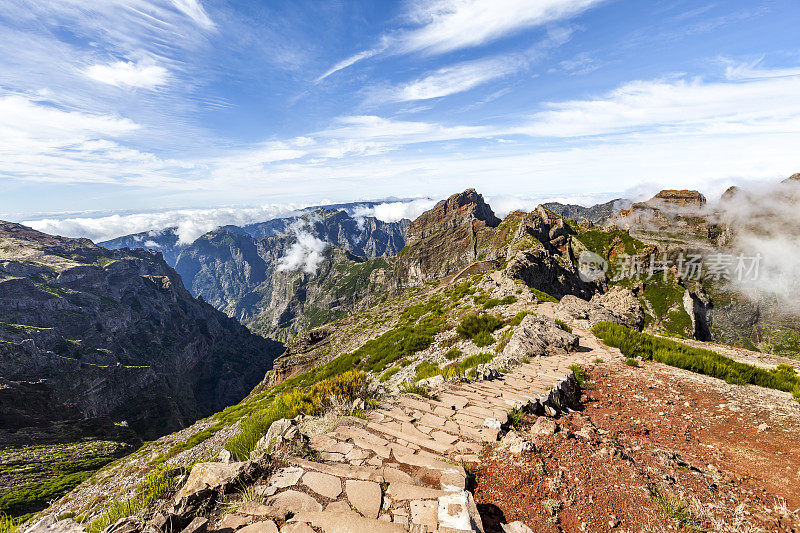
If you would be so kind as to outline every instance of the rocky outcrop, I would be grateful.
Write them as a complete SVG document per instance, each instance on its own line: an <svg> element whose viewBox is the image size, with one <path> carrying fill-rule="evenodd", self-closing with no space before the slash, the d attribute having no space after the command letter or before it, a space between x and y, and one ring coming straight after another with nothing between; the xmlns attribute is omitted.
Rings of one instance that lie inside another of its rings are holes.
<svg viewBox="0 0 800 533"><path fill-rule="evenodd" d="M633 328L641 329L643 322L643 310L639 309L633 313L619 314L594 300L588 301L571 295L567 295L561 299L559 303L555 305L554 310L555 317L569 324L588 329L600 322L610 322ZM611 301L619 310L618 298L612 295ZM601 299L598 301L607 301Z"/></svg>
<svg viewBox="0 0 800 533"><path fill-rule="evenodd" d="M126 422L143 437L150 438L185 426L197 419L241 400L261 378L283 346L250 333L246 328L186 292L178 275L166 264L159 253L145 250L109 250L96 246L87 240L52 237L17 224L0 223L0 364L0 376L19 385L8 391L24 391L27 383L38 383L39 394L50 402L49 413L34 413L25 406L37 406L36 402L18 402L25 412L17 412L17 424L48 423L78 414L82 417L102 417ZM60 405L71 406L59 415Z"/></svg>
<svg viewBox="0 0 800 533"><path fill-rule="evenodd" d="M595 294L591 299L590 303L599 305L611 312L619 318L623 320L622 324L641 331L645 322L645 312L641 303L636 297L631 290L618 286L614 286L608 292Z"/></svg>
<svg viewBox="0 0 800 533"><path fill-rule="evenodd" d="M409 225L406 237L406 246L399 254L395 268L395 283L399 286L408 286L443 277L455 272L478 260L495 255L490 242L493 233L491 230L499 225L500 221L484 201L482 196L473 189L468 189L462 193L453 195L419 217Z"/></svg>
<svg viewBox="0 0 800 533"><path fill-rule="evenodd" d="M602 225L610 218L618 214L620 210L629 208L632 202L629 200L619 198L603 203L587 207L571 204L563 204L556 202L550 202L543 204L545 208L562 217L579 222L586 222L592 225Z"/></svg>
<svg viewBox="0 0 800 533"><path fill-rule="evenodd" d="M504 361L515 361L562 352L575 352L578 348L578 337L571 333L559 327L556 322L549 318L527 315L514 331L508 343L503 350L502 357Z"/></svg>

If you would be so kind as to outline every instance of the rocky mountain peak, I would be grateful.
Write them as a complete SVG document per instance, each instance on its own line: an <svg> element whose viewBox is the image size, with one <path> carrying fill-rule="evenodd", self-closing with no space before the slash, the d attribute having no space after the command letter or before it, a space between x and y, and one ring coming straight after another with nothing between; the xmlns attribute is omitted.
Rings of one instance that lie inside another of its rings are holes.
<svg viewBox="0 0 800 533"><path fill-rule="evenodd" d="M800 182L800 172L794 174L788 178L782 180L782 183L795 183Z"/></svg>
<svg viewBox="0 0 800 533"><path fill-rule="evenodd" d="M662 190L653 197L648 203L664 203L669 205L678 207L701 206L706 205L706 197L696 190Z"/></svg>
<svg viewBox="0 0 800 533"><path fill-rule="evenodd" d="M482 227L496 227L500 224L501 220L497 218L491 208L484 200L482 196L471 188L460 193L455 194L440 202L434 207L420 216L409 225L406 239L408 245L412 245L430 235L438 231L455 228L460 226L478 221Z"/></svg>

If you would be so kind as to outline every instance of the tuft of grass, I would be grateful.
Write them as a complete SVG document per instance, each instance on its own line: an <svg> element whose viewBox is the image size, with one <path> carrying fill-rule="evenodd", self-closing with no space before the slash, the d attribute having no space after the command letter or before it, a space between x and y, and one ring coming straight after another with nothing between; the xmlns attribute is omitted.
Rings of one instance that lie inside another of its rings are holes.
<svg viewBox="0 0 800 533"><path fill-rule="evenodd" d="M14 533L17 529L21 522L19 519L14 518L10 517L4 513L0 513L0 533Z"/></svg>
<svg viewBox="0 0 800 533"><path fill-rule="evenodd" d="M442 374L442 370L438 364L427 361L421 361L415 368L416 376L415 374L414 382L418 381L435 376Z"/></svg>
<svg viewBox="0 0 800 533"><path fill-rule="evenodd" d="M508 420L512 427L517 428L522 427L525 421L525 412L517 406L508 412Z"/></svg>
<svg viewBox="0 0 800 533"><path fill-rule="evenodd" d="M462 351L458 349L454 348L449 350L445 353L445 357L448 361L452 361L455 360L459 358L463 355L463 351Z"/></svg>
<svg viewBox="0 0 800 533"><path fill-rule="evenodd" d="M557 303L559 300L553 296L545 292L530 286L530 290L539 301L544 302L550 302Z"/></svg>
<svg viewBox="0 0 800 533"><path fill-rule="evenodd" d="M415 394L428 399L432 399L433 397L430 393L428 388L423 386L408 382L405 382L401 387L401 392L411 394Z"/></svg>
<svg viewBox="0 0 800 533"><path fill-rule="evenodd" d="M379 381L383 383L387 381L399 371L401 367L397 366L387 370L380 376Z"/></svg>
<svg viewBox="0 0 800 533"><path fill-rule="evenodd" d="M636 359L632 357L628 357L626 360L626 364L627 366L636 367L638 368L640 366L638 361Z"/></svg>
<svg viewBox="0 0 800 533"><path fill-rule="evenodd" d="M596 364L600 364L604 362L604 360L600 357L596 357L593 362Z"/></svg>
<svg viewBox="0 0 800 533"><path fill-rule="evenodd" d="M559 319L555 319L555 322L558 327L563 330L569 333L573 332L572 328L563 321Z"/></svg>
<svg viewBox="0 0 800 533"><path fill-rule="evenodd" d="M699 531L701 530L696 521L695 517L687 503L683 501L678 497L657 486L651 484L648 488L649 489L651 501L658 507L665 516L671 519L678 525L692 530Z"/></svg>
<svg viewBox="0 0 800 533"><path fill-rule="evenodd" d="M626 327L602 321L593 328L593 332L607 345L619 348L624 355L631 359L638 357L644 360L654 360L675 367L724 380L728 383L740 385L750 384L792 393L795 398L800 402L800 377L793 366L783 364L774 369L766 369L737 361L712 351L693 347L674 341L657 337L630 329Z"/></svg>

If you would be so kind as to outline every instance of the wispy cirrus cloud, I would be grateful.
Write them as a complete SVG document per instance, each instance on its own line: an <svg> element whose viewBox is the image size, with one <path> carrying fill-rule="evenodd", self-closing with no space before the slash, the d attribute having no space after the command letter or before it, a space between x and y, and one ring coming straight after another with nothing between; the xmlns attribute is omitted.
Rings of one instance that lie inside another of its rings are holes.
<svg viewBox="0 0 800 533"><path fill-rule="evenodd" d="M379 46L353 55L335 65L321 76L318 81L354 64L359 61L384 52L395 54L419 53L433 55L479 46L533 27L541 26L573 17L599 4L605 0L467 0L435 0L426 2L414 2L404 18L412 27L383 35Z"/></svg>
<svg viewBox="0 0 800 533"><path fill-rule="evenodd" d="M159 65L128 61L118 61L108 64L98 64L92 65L85 70L85 75L96 81L110 85L134 87L149 89L153 89L167 82L169 78L169 73L167 69Z"/></svg>
<svg viewBox="0 0 800 533"><path fill-rule="evenodd" d="M463 92L493 80L500 79L516 72L522 68L525 63L522 59L516 56L502 58L494 58L465 62L442 68L416 80L400 86L377 91L369 97L369 101L373 102L426 100L450 95Z"/></svg>

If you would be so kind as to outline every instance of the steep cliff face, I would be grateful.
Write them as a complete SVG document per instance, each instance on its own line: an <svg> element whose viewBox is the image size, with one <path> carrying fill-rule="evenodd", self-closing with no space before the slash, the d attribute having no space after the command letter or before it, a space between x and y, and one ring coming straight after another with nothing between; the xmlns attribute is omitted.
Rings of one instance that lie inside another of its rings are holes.
<svg viewBox="0 0 800 533"><path fill-rule="evenodd" d="M259 333L283 340L290 338L299 332L341 317L363 305L367 305L386 290L386 283L381 273L390 268L391 258L403 247L408 220L388 224L372 217L354 218L344 211L317 210L296 218L281 219L242 228L224 227L202 236L180 254L176 268L189 289L218 309L244 323ZM315 263L312 270L303 264L289 265L284 259L290 254L297 254L298 260L306 260L303 254L310 253L305 244L316 247Z"/></svg>
<svg viewBox="0 0 800 533"><path fill-rule="evenodd" d="M495 259L496 253L491 245L491 241L500 222L482 196L473 189L451 196L420 216L409 225L406 237L406 246L398 256L395 272L395 280L398 286L414 285L446 276L463 268L477 260L488 259Z"/></svg>
<svg viewBox="0 0 800 533"><path fill-rule="evenodd" d="M179 238L176 227L172 227L161 230L142 232L123 236L98 243L101 247L112 249L131 248L129 249L142 248L157 251L161 253L165 261L169 266L174 266L178 256L183 249L187 246L187 243L182 243Z"/></svg>
<svg viewBox="0 0 800 533"><path fill-rule="evenodd" d="M14 383L40 383L55 410L62 403L83 417L107 417L115 421L125 421L145 439L186 426L194 420L241 400L263 376L283 347L279 343L261 338L207 304L192 297L179 278L158 253L144 250L107 250L85 240L49 236L17 224L0 222L0 376ZM21 422L35 414L20 412L18 417Z"/></svg>
<svg viewBox="0 0 800 533"><path fill-rule="evenodd" d="M407 237L408 246L398 255L394 275L395 285L399 287L415 285L450 275L478 262L487 269L503 269L511 278L521 280L533 288L558 297L569 293L589 299L599 288L598 284L583 282L578 275L571 237L577 231L562 218L542 206L530 213L513 212L500 222L480 195L470 189L452 196L421 216L410 224Z"/></svg>

